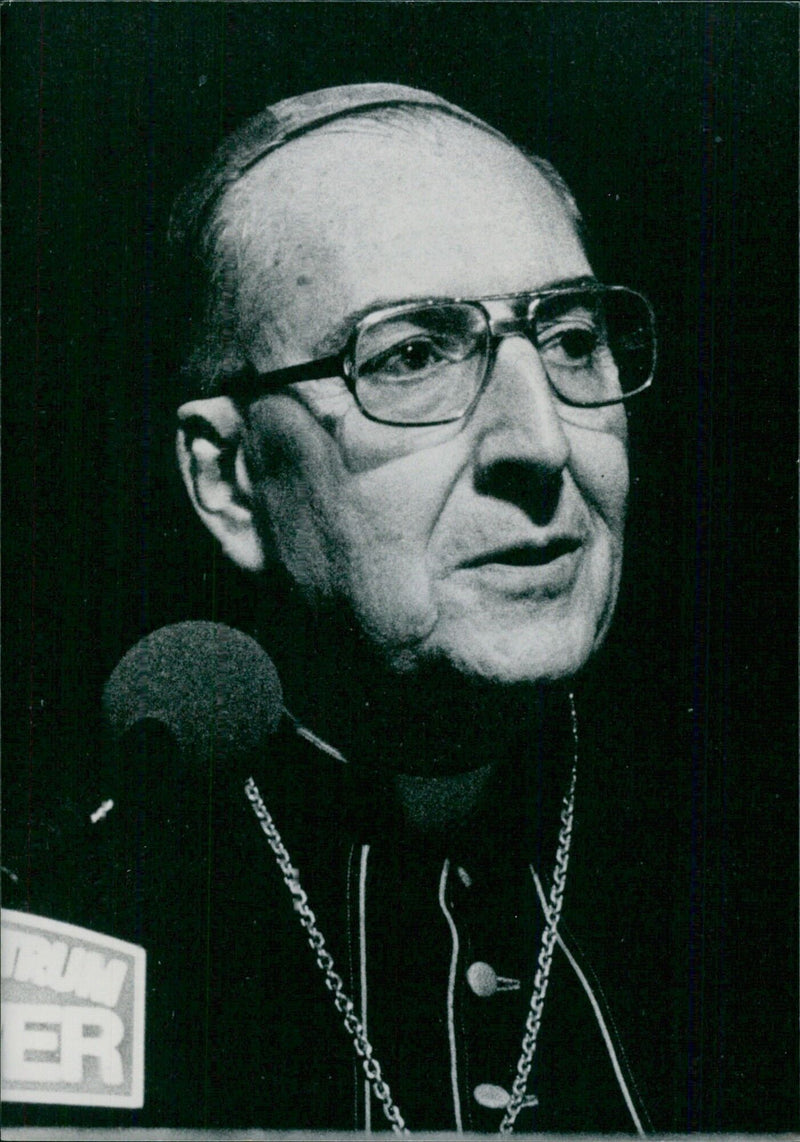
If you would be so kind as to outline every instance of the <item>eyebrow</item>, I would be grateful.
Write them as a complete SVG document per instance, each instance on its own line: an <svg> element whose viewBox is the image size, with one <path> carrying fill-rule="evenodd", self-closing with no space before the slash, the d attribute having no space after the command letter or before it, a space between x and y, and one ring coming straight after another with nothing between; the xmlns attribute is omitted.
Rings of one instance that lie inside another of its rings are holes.
<svg viewBox="0 0 800 1142"><path fill-rule="evenodd" d="M350 312L344 317L321 339L313 344L314 357L337 353L342 349L348 337L357 323L363 318L379 309L392 307L405 302L398 302L396 298L382 298L378 297L367 304Z"/></svg>
<svg viewBox="0 0 800 1142"><path fill-rule="evenodd" d="M482 295L481 297L425 295L401 299L393 298L375 298L367 304L350 312L340 321L321 339L314 343L312 351L315 357L321 357L341 351L348 337L357 323L363 318L378 310L417 302L421 304L436 301L460 301L491 300L495 298L515 296L517 294L536 294L555 290L598 285L598 279L592 274L554 280L542 285L535 289L515 291L507 294Z"/></svg>

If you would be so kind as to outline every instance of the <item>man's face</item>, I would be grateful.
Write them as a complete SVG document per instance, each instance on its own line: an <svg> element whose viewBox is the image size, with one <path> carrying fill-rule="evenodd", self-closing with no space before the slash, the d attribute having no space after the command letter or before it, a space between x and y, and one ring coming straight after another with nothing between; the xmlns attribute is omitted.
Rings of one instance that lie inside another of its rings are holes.
<svg viewBox="0 0 800 1142"><path fill-rule="evenodd" d="M463 674L505 682L556 679L576 672L599 644L610 620L619 583L628 477L625 414L621 407L584 411L561 405L553 395L534 347L521 336L502 340L484 391L466 418L454 424L408 428L377 424L363 417L341 377L305 382L263 397L252 406L249 457L259 524L311 606L349 611L391 669L408 672L426 661L446 661ZM443 120L435 136L361 122L315 132L292 143L253 170L227 207L237 213L241 323L254 364L261 371L304 362L340 349L355 313L398 301L439 297L474 298L539 289L592 274L570 217L546 180L516 152L477 130Z"/></svg>

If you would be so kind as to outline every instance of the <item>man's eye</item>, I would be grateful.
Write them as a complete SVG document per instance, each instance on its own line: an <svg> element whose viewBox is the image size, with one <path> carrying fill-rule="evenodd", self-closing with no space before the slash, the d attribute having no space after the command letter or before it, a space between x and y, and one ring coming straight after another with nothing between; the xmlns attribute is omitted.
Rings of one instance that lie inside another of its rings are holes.
<svg viewBox="0 0 800 1142"><path fill-rule="evenodd" d="M589 364L601 341L596 330L586 326L572 326L548 331L545 336L540 336L538 342L539 351L554 365L573 366Z"/></svg>
<svg viewBox="0 0 800 1142"><path fill-rule="evenodd" d="M360 374L374 377L378 374L391 378L395 377L400 378L421 373L438 365L447 358L434 341L425 337L415 337L391 348L362 363L359 368Z"/></svg>

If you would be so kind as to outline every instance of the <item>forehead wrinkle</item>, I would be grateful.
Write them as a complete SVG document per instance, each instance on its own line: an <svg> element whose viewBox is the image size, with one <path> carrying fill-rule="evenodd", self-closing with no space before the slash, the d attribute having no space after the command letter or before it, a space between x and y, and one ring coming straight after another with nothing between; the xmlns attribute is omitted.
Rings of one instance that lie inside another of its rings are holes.
<svg viewBox="0 0 800 1142"><path fill-rule="evenodd" d="M379 297L359 308L350 312L326 335L314 343L313 351L320 356L341 351L348 337L358 322L365 317L382 309L387 309L406 304L425 304L431 302L483 302L508 298L532 296L554 290L585 287L598 284L598 280L592 273L555 279L548 281L535 289L514 294L503 294L456 297L445 296L435 297L428 295L413 297Z"/></svg>
<svg viewBox="0 0 800 1142"><path fill-rule="evenodd" d="M322 356L342 350L350 333L361 319L381 309L394 307L399 304L403 304L406 299L399 299L395 297L383 297L379 296L345 315L334 327L314 344L313 349L316 354Z"/></svg>

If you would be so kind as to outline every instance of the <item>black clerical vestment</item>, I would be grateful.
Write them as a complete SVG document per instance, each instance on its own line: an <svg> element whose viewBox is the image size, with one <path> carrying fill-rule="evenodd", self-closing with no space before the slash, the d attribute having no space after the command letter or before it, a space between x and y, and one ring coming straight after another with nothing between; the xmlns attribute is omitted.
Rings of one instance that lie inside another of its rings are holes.
<svg viewBox="0 0 800 1142"><path fill-rule="evenodd" d="M286 885L244 789L252 775L280 831L346 994L351 997L397 1108L410 1131L497 1131L515 1078L546 919L542 901L552 881L561 803L570 770L533 804L514 804L516 793L446 837L429 839L402 828L381 780L325 755L285 725L269 758L243 758L238 771L178 763L168 740L143 742L141 755L120 759L114 810L84 830L70 855L77 885L59 917L140 944L147 952L145 1103L141 1111L15 1106L5 1120L120 1125L358 1130L389 1128L303 931ZM570 934L570 914L593 903L572 898L568 875L563 911L519 1131L632 1132L649 1129L648 1112L602 987Z"/></svg>

